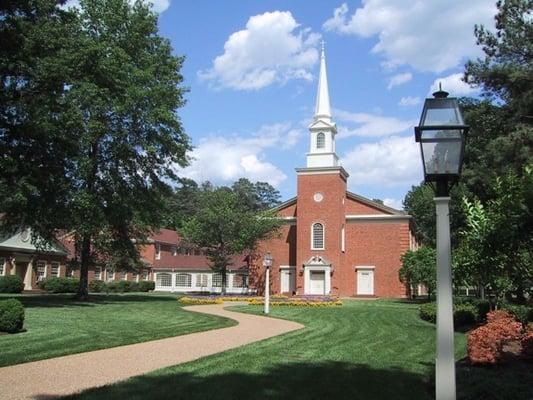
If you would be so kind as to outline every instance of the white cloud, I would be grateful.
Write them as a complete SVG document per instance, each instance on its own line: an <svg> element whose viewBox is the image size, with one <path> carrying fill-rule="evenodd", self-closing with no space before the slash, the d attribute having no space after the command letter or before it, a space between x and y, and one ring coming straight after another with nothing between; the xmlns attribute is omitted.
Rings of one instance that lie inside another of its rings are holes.
<svg viewBox="0 0 533 400"><path fill-rule="evenodd" d="M152 5L152 10L158 13L161 13L165 11L170 6L171 0L148 0L147 3L151 3ZM79 0L68 0L63 7L66 9L66 8L73 7L79 7ZM134 0L130 0L130 3L134 3Z"/></svg>
<svg viewBox="0 0 533 400"><path fill-rule="evenodd" d="M265 150L273 148L287 149L295 145L303 133L300 129L293 129L290 123L280 123L271 125L265 125L252 135L245 137L239 135L227 136L219 136L215 135L202 139L197 147L189 154L193 160L190 166L182 169L178 168L178 174L198 181L210 180L215 183L231 183L244 176L252 181L265 181L276 187L288 177L279 168L267 160Z"/></svg>
<svg viewBox="0 0 533 400"><path fill-rule="evenodd" d="M414 120L402 120L397 118L365 113L354 113L341 110L334 110L334 117L341 121L350 124L356 124L356 127L350 127L340 124L338 137L343 138L353 136L360 136L373 137L386 136L399 133L413 127L418 122Z"/></svg>
<svg viewBox="0 0 533 400"><path fill-rule="evenodd" d="M392 198L384 198L383 201L385 205L393 208L398 210L402 210L403 208L402 200L400 200Z"/></svg>
<svg viewBox="0 0 533 400"><path fill-rule="evenodd" d="M421 103L421 101L420 97L416 96L418 97L406 96L408 97L402 97L399 102L398 105L403 106L413 106L417 105Z"/></svg>
<svg viewBox="0 0 533 400"><path fill-rule="evenodd" d="M354 185L370 185L380 187L391 187L415 184L419 183L422 178L422 168L419 150L413 135L408 137L398 136L394 136L383 139L377 142L359 144L341 158L342 165L350 172L350 182Z"/></svg>
<svg viewBox="0 0 533 400"><path fill-rule="evenodd" d="M210 83L214 88L231 88L237 90L257 90L275 83L283 83L292 79L302 79L308 81L314 79L310 69L318 62L318 51L316 47L320 36L309 29L302 29L289 11L274 11L250 17L245 29L232 33L224 44L224 53L216 57L211 68L198 72L199 78Z"/></svg>
<svg viewBox="0 0 533 400"><path fill-rule="evenodd" d="M439 89L439 82L442 86L442 89L449 93L451 97L468 96L475 94L479 92L479 88L473 87L462 80L463 74L461 73L457 73L448 76L436 79L431 86L428 95L430 95Z"/></svg>
<svg viewBox="0 0 533 400"><path fill-rule="evenodd" d="M406 83L412 80L412 74L408 72L406 73L402 73L392 76L387 87L389 90L396 86L398 86Z"/></svg>
<svg viewBox="0 0 533 400"><path fill-rule="evenodd" d="M486 0L434 0L430 1L410 0L363 0L363 5L350 15L347 4L343 4L334 10L333 16L322 25L325 30L347 35L355 35L367 38L377 36L378 40L371 52L381 54L384 58L383 66L389 69L400 65L410 65L417 70L439 72L458 66L463 62L465 57L474 57L481 53L475 42L473 32L475 24L483 24L488 27L494 27L493 17L496 13L495 2Z"/></svg>

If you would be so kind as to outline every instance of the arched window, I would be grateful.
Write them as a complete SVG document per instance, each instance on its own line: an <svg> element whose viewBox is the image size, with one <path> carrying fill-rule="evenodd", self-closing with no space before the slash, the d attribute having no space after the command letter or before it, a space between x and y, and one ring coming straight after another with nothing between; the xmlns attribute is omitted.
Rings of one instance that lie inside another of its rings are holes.
<svg viewBox="0 0 533 400"><path fill-rule="evenodd" d="M181 287L191 287L192 279L192 278L191 274L182 273L178 273L176 276L176 286Z"/></svg>
<svg viewBox="0 0 533 400"><path fill-rule="evenodd" d="M324 249L324 226L320 223L314 223L312 227L312 249L315 250Z"/></svg>
<svg viewBox="0 0 533 400"><path fill-rule="evenodd" d="M171 287L172 285L172 277L170 273L157 273L156 276L156 286L163 287Z"/></svg>
<svg viewBox="0 0 533 400"><path fill-rule="evenodd" d="M325 134L321 132L317 134L316 143L316 145L317 149L321 149L325 148Z"/></svg>

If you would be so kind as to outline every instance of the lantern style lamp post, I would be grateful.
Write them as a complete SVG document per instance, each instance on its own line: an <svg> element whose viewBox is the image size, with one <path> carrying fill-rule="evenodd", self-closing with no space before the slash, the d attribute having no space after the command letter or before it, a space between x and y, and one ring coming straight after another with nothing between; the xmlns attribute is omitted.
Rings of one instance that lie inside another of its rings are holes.
<svg viewBox="0 0 533 400"><path fill-rule="evenodd" d="M270 292L269 294L270 286L270 269L272 265L272 256L270 252L267 252L264 257L263 264L266 270L265 283L265 291L264 312L265 314L269 314L270 302Z"/></svg>
<svg viewBox="0 0 533 400"><path fill-rule="evenodd" d="M463 160L465 137L469 128L465 124L456 98L448 98L448 93L442 90L439 84L439 91L433 93L434 98L426 98L419 125L415 129L415 140L420 143L424 173L426 183L434 183L437 224L437 348L436 371L436 400L456 400L454 346L453 303L451 261L451 252L449 210L449 190L459 179Z"/></svg>

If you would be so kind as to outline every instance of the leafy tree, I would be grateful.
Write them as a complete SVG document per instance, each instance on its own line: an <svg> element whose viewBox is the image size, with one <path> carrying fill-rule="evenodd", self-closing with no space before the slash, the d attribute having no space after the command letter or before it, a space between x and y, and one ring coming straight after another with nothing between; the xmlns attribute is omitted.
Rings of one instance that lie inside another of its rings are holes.
<svg viewBox="0 0 533 400"><path fill-rule="evenodd" d="M436 243L436 211L434 199L435 195L434 189L428 185L422 184L418 186L412 186L411 190L407 193L403 203L405 211L409 214L413 216L415 223L415 236L420 243L430 246L435 247ZM459 184L453 187L450 193L450 228L452 245L456 245L459 240L458 232L464 226L465 216L461 201L462 197L470 195L468 191L464 185Z"/></svg>
<svg viewBox="0 0 533 400"><path fill-rule="evenodd" d="M408 285L410 288L415 287L421 284L425 286L428 294L429 299L436 290L436 250L433 248L428 246L424 246L415 251L409 250L401 257L402 265L399 271L401 281Z"/></svg>
<svg viewBox="0 0 533 400"><path fill-rule="evenodd" d="M185 240L205 250L207 257L211 264L211 268L222 275L222 292L225 292L228 268L232 263L232 256L253 251L259 242L274 235L281 222L271 213L267 211L260 212L252 210L243 204L238 194L226 188L218 188L216 189L202 192L199 198L200 209L196 214L185 221L180 231Z"/></svg>
<svg viewBox="0 0 533 400"><path fill-rule="evenodd" d="M495 189L496 196L484 205L477 199L470 201L463 199L467 215L467 226L461 233L463 237L454 260L455 275L467 283L477 285L483 290L488 287L500 301L505 295L513 291L523 300L525 292L529 291L533 282L533 240L531 233L533 226L533 171L532 167L526 167L522 177L510 173L503 177L497 179Z"/></svg>
<svg viewBox="0 0 533 400"><path fill-rule="evenodd" d="M87 296L88 266L98 257L106 259L119 268L130 268L139 263L138 251L131 238L143 239L150 231L163 223L170 188L167 183L176 179L172 166L187 164L186 151L191 147L175 111L184 105L181 70L183 57L174 57L169 42L158 35L157 17L144 2L138 1L132 5L126 0L80 0L80 9L71 9L68 14L72 18L68 39L56 53L54 59L64 71L63 82L57 84L58 92L44 97L42 101L60 104L52 118L56 123L50 132L39 118L29 121L30 132L38 132L46 143L54 143L56 136L62 136L62 144L48 150L46 158L62 160L61 168L47 170L39 175L36 168L26 168L26 162L10 163L26 150L15 138L10 141L9 154L3 160L11 169L13 191L2 203L11 219L20 224L35 225L30 218L40 213L46 214L52 203L57 216L49 226L62 227L73 232L80 258L80 297ZM27 181L32 182L34 189L32 193L37 200L31 204L19 195ZM45 204L43 193L56 188L47 188L53 178L61 196L54 196L50 204ZM43 149L40 142L28 141L27 148L35 154ZM45 0L32 3L37 6L36 14L40 15L42 6L52 7ZM39 176L43 174L51 176L40 183ZM48 233L45 229L37 229L36 234ZM24 110L17 111L16 115L24 115ZM36 210L29 209L35 203Z"/></svg>
<svg viewBox="0 0 533 400"><path fill-rule="evenodd" d="M496 25L496 32L494 33L481 26L476 25L474 32L478 43L486 56L482 59L472 60L465 65L465 82L481 85L485 95L503 103L513 110L518 118L527 117L528 119L533 118L533 21L531 17L533 12L533 0L506 0L496 2L498 11L495 17Z"/></svg>
<svg viewBox="0 0 533 400"><path fill-rule="evenodd" d="M280 193L276 189L266 182L257 182L254 184L245 178L241 178L232 185L232 189L240 198L244 206L252 210L266 210L274 207L280 204Z"/></svg>
<svg viewBox="0 0 533 400"><path fill-rule="evenodd" d="M183 222L190 216L195 214L198 210L200 190L201 190L198 185L194 180L186 178L178 178L179 184L168 199L168 217L165 225L172 229L179 230L181 227Z"/></svg>
<svg viewBox="0 0 533 400"><path fill-rule="evenodd" d="M53 240L57 229L64 227L68 217L65 207L70 195L69 187L64 178L71 166L70 157L75 138L66 131L61 117L70 109L64 100L67 78L72 73L72 56L66 51L71 45L71 39L76 33L76 16L58 7L65 1L49 0L12 0L0 2L0 171L0 212L5 213L0 223L0 230L10 232L30 225L35 233L32 238L34 242L40 237L44 238L44 243L35 243L40 247Z"/></svg>

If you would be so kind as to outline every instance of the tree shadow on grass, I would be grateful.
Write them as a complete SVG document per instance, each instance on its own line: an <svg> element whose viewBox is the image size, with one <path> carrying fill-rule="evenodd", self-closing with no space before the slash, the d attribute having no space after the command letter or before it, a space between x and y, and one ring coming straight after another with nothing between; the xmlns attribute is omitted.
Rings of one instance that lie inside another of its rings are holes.
<svg viewBox="0 0 533 400"><path fill-rule="evenodd" d="M239 371L205 376L199 374L165 371L157 375L145 375L111 386L89 390L77 396L66 397L70 399L183 399L191 400L222 399L333 399L337 400L348 399L378 400L383 399L431 399L424 376L400 369L376 369L364 364L353 364L342 362L324 362L320 363L295 363L279 364L257 373ZM43 400L49 398L45 395L38 398Z"/></svg>
<svg viewBox="0 0 533 400"><path fill-rule="evenodd" d="M39 294L7 295L0 296L0 301L4 299L14 298L22 302L25 308L38 307L71 307L75 306L82 307L91 307L96 305L109 304L115 304L137 302L149 303L150 302L176 302L176 296L149 294L106 294L91 294L87 300L78 300L71 294Z"/></svg>

